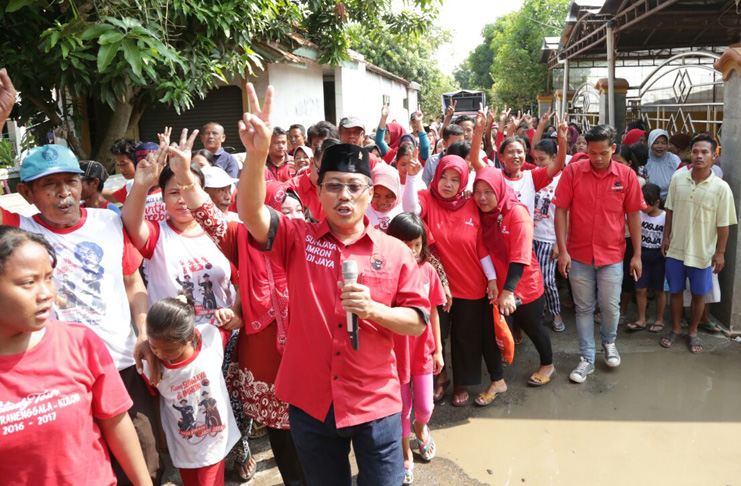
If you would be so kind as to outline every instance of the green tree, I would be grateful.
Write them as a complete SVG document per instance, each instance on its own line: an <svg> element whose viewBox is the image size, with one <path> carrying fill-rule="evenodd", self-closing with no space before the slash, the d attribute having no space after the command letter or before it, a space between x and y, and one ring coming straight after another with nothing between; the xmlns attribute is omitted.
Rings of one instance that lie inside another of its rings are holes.
<svg viewBox="0 0 741 486"><path fill-rule="evenodd" d="M497 19L496 23L487 25L483 30L484 41L469 56L459 69L458 79L467 79L475 88L488 89L490 102L500 106L506 103L511 106L526 108L533 103L537 95L545 91L547 83L547 69L545 64L540 63L540 54L543 38L547 36L560 35L570 0L525 0L520 10Z"/></svg>
<svg viewBox="0 0 741 486"><path fill-rule="evenodd" d="M221 80L251 72L261 66L261 58L251 49L257 42L280 39L291 30L298 29L323 48L323 61L338 63L347 57L348 29L356 21L378 22L384 20L392 31L420 32L428 23L420 21L433 15L440 0L413 0L410 7L393 14L390 0L222 0L216 2L202 0L0 0L0 57L3 67L7 67L21 95L21 101L14 115L23 123L34 124L40 134L52 129L60 130L79 157L110 161L108 150L112 142L137 124L146 107L159 103L171 104L179 112L192 108L195 97L202 98ZM79 120L86 115L94 122L95 136L91 153L85 152L79 137Z"/></svg>
<svg viewBox="0 0 741 486"><path fill-rule="evenodd" d="M457 89L457 85L453 79L443 74L433 60L439 46L450 40L450 33L432 25L423 28L424 34L406 33L402 35L387 35L392 28L384 23L376 25L365 24L352 26L349 30L351 38L351 48L364 56L367 61L410 81L414 81L422 86L419 100L423 113L433 116L441 112L441 96L443 92Z"/></svg>

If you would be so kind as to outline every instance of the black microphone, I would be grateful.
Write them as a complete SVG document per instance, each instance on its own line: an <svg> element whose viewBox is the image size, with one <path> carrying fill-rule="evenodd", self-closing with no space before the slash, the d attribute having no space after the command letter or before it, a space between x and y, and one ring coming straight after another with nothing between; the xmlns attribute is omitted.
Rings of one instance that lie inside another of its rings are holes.
<svg viewBox="0 0 741 486"><path fill-rule="evenodd" d="M347 312L347 328L353 350L359 350L358 320L358 316L350 312ZM356 261L352 260L345 260L342 265L342 271L343 285L356 282L358 277L358 266Z"/></svg>

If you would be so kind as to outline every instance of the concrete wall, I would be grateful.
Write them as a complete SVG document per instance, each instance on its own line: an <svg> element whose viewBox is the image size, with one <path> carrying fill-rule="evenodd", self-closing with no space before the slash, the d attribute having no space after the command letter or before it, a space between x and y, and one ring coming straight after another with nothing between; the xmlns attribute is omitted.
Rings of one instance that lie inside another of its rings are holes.
<svg viewBox="0 0 741 486"><path fill-rule="evenodd" d="M416 109L418 101L416 90L408 89L406 85L368 70L363 62L350 67L346 66L335 68L335 92L337 103L337 117L338 121L344 116L357 116L364 122L368 135L376 128L380 117L380 113L383 103L384 95L388 95L390 99L390 115L388 121L396 121L408 130L409 124L410 111L404 108L404 100L408 98L409 108Z"/></svg>
<svg viewBox="0 0 741 486"><path fill-rule="evenodd" d="M307 128L317 122L324 119L324 102L322 68L317 65L309 65L305 68L287 64L268 64L268 75L269 83L274 87L277 99L277 103L273 107L273 125L287 129L291 124L300 123ZM258 93L264 93L267 85L258 88Z"/></svg>

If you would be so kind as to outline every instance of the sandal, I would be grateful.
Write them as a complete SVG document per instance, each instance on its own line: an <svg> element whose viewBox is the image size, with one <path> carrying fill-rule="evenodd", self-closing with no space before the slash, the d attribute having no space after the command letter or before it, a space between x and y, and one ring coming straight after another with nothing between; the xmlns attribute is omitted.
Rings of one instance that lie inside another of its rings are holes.
<svg viewBox="0 0 741 486"><path fill-rule="evenodd" d="M698 328L702 329L707 332L713 334L717 334L721 332L722 332L722 328L717 324L716 323L711 321L712 322L700 323L698 326Z"/></svg>
<svg viewBox="0 0 741 486"><path fill-rule="evenodd" d="M626 324L628 320L628 316L626 315L620 315L618 325L624 325Z"/></svg>
<svg viewBox="0 0 741 486"><path fill-rule="evenodd" d="M453 407L461 407L465 406L469 403L470 397L467 391L463 391L462 393L458 394L454 393L452 403Z"/></svg>
<svg viewBox="0 0 741 486"><path fill-rule="evenodd" d="M251 480L254 476L256 472L257 468L257 464L252 455L251 451L248 449L246 459L242 462L235 462L238 474L243 482L247 482ZM250 469L250 462L252 462L252 465Z"/></svg>
<svg viewBox="0 0 741 486"><path fill-rule="evenodd" d="M441 383L436 384L435 389L433 396L433 401L438 402L443 399L447 390L451 383L450 378Z"/></svg>
<svg viewBox="0 0 741 486"><path fill-rule="evenodd" d="M405 462L404 469L404 474L403 485L409 485L413 484L414 480L414 476L413 471L414 469L413 464L409 467L408 467Z"/></svg>
<svg viewBox="0 0 741 486"><path fill-rule="evenodd" d="M561 332L565 331L566 327L562 319L557 321L555 320L553 321L552 326L553 331L557 332Z"/></svg>
<svg viewBox="0 0 741 486"><path fill-rule="evenodd" d="M667 334L663 337L662 337L660 341L660 345L665 348L670 348L674 343L679 336L680 335L676 334L673 330Z"/></svg>
<svg viewBox="0 0 741 486"><path fill-rule="evenodd" d="M688 346L691 353L694 354L701 354L704 348L698 336L688 336L689 338Z"/></svg>
<svg viewBox="0 0 741 486"><path fill-rule="evenodd" d="M479 393L475 400L475 404L480 407L484 407L490 405L496 398L500 393L495 392L491 395L488 391L486 392Z"/></svg>
<svg viewBox="0 0 741 486"><path fill-rule="evenodd" d="M663 323L654 323L649 327L648 332L654 333L658 333L662 331L665 327Z"/></svg>
<svg viewBox="0 0 741 486"><path fill-rule="evenodd" d="M537 372L533 373L526 383L530 386L539 387L548 384L551 380L555 372L555 368L550 376L544 376Z"/></svg>
<svg viewBox="0 0 741 486"><path fill-rule="evenodd" d="M267 434L268 431L265 425L262 424L255 420L252 420L252 424L248 431L248 435L249 439L255 439L263 437Z"/></svg>
<svg viewBox="0 0 741 486"><path fill-rule="evenodd" d="M419 451L420 455L424 461L429 462L435 457L436 453L436 447L435 442L427 425L425 425L423 430L427 431L427 439L424 443L418 438Z"/></svg>
<svg viewBox="0 0 741 486"><path fill-rule="evenodd" d="M641 325L636 321L637 322L629 323L626 327L626 331L629 332L634 332L643 331L647 329L647 325L645 323Z"/></svg>

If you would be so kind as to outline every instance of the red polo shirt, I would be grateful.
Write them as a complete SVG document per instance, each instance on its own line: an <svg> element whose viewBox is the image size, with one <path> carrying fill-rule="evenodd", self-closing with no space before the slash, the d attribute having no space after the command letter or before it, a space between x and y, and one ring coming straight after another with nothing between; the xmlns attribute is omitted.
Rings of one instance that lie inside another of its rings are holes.
<svg viewBox="0 0 741 486"><path fill-rule="evenodd" d="M269 160L265 166L265 181L274 181L285 182L287 181L296 175L296 171L291 167L287 159L280 167L273 165Z"/></svg>
<svg viewBox="0 0 741 486"><path fill-rule="evenodd" d="M564 169L552 202L558 207L570 210L570 221L567 248L572 259L584 264L593 264L600 266L618 263L623 261L625 249L625 214L638 211L646 207L637 177L634 171L628 167L613 161L605 172L594 171L589 160L581 160L569 164Z"/></svg>
<svg viewBox="0 0 741 486"><path fill-rule="evenodd" d="M544 293L543 277L536 257L533 251L533 235L534 227L532 218L526 207L518 206L505 215L498 224L499 230L503 237L503 247L496 252L490 252L491 257L498 277L497 281L500 294L502 292L510 263L519 263L525 265L522 276L515 290L514 294L520 298L523 304L527 304L536 300Z"/></svg>
<svg viewBox="0 0 741 486"><path fill-rule="evenodd" d="M309 172L306 171L288 180L285 184L286 189L292 189L299 197L303 205L310 210L311 214L317 220L322 222L325 218L325 214L321 204L318 198L317 189L311 182Z"/></svg>
<svg viewBox="0 0 741 486"><path fill-rule="evenodd" d="M346 327L346 312L341 305L338 281L342 281L342 263L349 259L357 261L360 275L359 282L369 287L373 300L388 306L416 308L428 317L430 305L416 261L404 243L368 226L370 222L365 218L366 230L358 240L350 244L343 244L332 234L326 221L315 223L288 219L271 208L270 239L265 249L271 260L286 269L289 295L298 296L289 300L290 326L285 350L275 384L277 397L299 408L318 420L324 421L332 404L338 429L382 418L401 411L401 396L393 345L393 333L369 320L359 320L359 350L353 351Z"/></svg>

